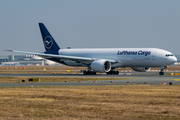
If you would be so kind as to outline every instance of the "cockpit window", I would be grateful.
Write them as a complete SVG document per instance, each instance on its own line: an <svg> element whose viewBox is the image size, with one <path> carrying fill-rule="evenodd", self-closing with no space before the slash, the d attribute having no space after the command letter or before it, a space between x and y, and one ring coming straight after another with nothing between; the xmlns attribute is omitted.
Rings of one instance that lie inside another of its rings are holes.
<svg viewBox="0 0 180 120"><path fill-rule="evenodd" d="M173 56L173 54L167 54L164 56L168 57L169 56Z"/></svg>

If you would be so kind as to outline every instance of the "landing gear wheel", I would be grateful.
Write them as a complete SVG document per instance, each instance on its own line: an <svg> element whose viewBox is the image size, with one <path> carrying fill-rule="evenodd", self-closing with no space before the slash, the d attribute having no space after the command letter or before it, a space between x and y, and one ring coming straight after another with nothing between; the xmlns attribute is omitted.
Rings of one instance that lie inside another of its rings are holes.
<svg viewBox="0 0 180 120"><path fill-rule="evenodd" d="M87 72L85 71L82 72L84 73L82 74L87 75Z"/></svg>
<svg viewBox="0 0 180 120"><path fill-rule="evenodd" d="M159 72L159 75L164 75L164 72Z"/></svg>
<svg viewBox="0 0 180 120"><path fill-rule="evenodd" d="M119 71L116 71L116 75L120 74L119 73Z"/></svg>
<svg viewBox="0 0 180 120"><path fill-rule="evenodd" d="M86 75L96 75L96 72L90 71L84 71L83 74Z"/></svg>
<svg viewBox="0 0 180 120"><path fill-rule="evenodd" d="M164 72L163 72L166 67L167 69L167 66L164 66L160 67L161 71L159 73L159 75L164 75Z"/></svg>
<svg viewBox="0 0 180 120"><path fill-rule="evenodd" d="M110 71L105 74L109 75L118 75L119 73L119 71Z"/></svg>

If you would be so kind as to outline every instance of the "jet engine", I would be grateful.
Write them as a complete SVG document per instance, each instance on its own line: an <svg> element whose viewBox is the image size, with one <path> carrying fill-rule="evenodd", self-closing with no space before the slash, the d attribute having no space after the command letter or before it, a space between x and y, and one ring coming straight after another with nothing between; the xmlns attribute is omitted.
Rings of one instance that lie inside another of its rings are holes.
<svg viewBox="0 0 180 120"><path fill-rule="evenodd" d="M91 69L95 72L109 72L111 69L111 63L109 61L101 59L97 60L96 60L92 62L90 68L91 66Z"/></svg>
<svg viewBox="0 0 180 120"><path fill-rule="evenodd" d="M146 72L150 70L150 68L148 67L132 67L133 70L139 72Z"/></svg>

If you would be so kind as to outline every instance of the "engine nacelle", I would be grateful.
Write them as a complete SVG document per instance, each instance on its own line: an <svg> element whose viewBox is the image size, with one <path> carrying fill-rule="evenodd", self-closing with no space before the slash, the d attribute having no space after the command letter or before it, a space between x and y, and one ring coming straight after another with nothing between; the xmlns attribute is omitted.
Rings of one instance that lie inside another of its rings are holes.
<svg viewBox="0 0 180 120"><path fill-rule="evenodd" d="M100 59L101 60L96 60L92 62L90 68L91 66L91 69L95 72L109 72L111 69L111 63L110 62L106 60Z"/></svg>
<svg viewBox="0 0 180 120"><path fill-rule="evenodd" d="M139 72L146 72L150 70L150 68L148 67L132 67L133 70Z"/></svg>

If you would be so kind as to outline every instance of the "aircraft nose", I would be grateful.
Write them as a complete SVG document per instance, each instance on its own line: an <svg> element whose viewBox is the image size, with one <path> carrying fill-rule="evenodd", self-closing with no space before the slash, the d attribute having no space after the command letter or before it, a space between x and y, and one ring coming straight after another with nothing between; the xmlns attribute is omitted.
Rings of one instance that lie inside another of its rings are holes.
<svg viewBox="0 0 180 120"><path fill-rule="evenodd" d="M176 63L177 59L174 55L174 63L175 61Z"/></svg>
<svg viewBox="0 0 180 120"><path fill-rule="evenodd" d="M173 56L170 61L173 63L175 63L177 60L178 59L174 56Z"/></svg>

